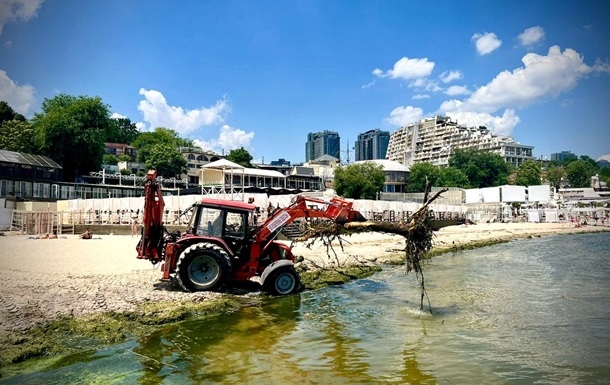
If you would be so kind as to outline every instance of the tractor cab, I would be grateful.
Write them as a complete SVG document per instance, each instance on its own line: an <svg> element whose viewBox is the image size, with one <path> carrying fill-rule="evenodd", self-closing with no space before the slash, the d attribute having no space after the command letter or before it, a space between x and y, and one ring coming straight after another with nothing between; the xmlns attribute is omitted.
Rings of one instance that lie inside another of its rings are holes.
<svg viewBox="0 0 610 385"><path fill-rule="evenodd" d="M251 219L254 214L255 206L247 203L213 199L204 199L192 205L190 219L187 229L187 234L191 234L197 236L217 238L224 240L234 254L240 258L248 254L251 230L249 226Z"/></svg>

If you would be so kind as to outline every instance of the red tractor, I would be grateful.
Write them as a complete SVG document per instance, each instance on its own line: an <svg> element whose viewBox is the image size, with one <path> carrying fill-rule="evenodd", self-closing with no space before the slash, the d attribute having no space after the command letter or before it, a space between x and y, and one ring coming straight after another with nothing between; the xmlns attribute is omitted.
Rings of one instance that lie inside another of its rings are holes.
<svg viewBox="0 0 610 385"><path fill-rule="evenodd" d="M204 199L192 205L187 212L188 224L185 233L176 232L169 234L162 223L164 204L160 186L156 182L156 171L149 171L145 188L145 203L142 232L142 237L137 246L138 258L150 260L154 264L162 262L163 280L170 281L173 277L183 289L190 291L216 290L232 281L246 281L255 276L259 276L263 289L272 295L285 295L297 292L300 287L300 278L294 267L295 257L288 246L275 240L282 229L300 218L322 218L340 223L365 220L360 213L352 209L352 202L337 198L327 201L297 196L287 208L277 209L260 225L251 225L256 208L253 204L236 201L216 199Z"/></svg>

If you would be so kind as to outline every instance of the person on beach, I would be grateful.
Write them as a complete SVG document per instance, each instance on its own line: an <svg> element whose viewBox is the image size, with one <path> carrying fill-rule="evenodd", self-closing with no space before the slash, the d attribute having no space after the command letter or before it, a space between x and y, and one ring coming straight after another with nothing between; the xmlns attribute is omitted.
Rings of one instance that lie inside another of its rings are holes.
<svg viewBox="0 0 610 385"><path fill-rule="evenodd" d="M137 225L138 223L137 216L135 216L132 218L131 229L131 235L132 237L137 234Z"/></svg>
<svg viewBox="0 0 610 385"><path fill-rule="evenodd" d="M92 233L89 228L90 227L87 227L85 232L82 234L80 236L81 239L92 239Z"/></svg>

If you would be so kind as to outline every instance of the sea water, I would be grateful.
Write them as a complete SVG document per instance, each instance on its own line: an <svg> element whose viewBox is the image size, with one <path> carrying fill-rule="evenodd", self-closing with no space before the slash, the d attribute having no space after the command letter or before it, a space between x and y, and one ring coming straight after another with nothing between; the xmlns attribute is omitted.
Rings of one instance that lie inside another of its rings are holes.
<svg viewBox="0 0 610 385"><path fill-rule="evenodd" d="M106 348L38 363L36 371L29 370L11 378L0 379L0 383L37 384L262 384L606 384L610 382L610 233L595 233L526 239L470 251L451 253L436 257L424 266L427 294L424 311L420 310L419 284L413 274L406 274L404 266L389 266L374 276L342 285L280 298L243 297L245 305L239 312L161 327L155 333Z"/></svg>

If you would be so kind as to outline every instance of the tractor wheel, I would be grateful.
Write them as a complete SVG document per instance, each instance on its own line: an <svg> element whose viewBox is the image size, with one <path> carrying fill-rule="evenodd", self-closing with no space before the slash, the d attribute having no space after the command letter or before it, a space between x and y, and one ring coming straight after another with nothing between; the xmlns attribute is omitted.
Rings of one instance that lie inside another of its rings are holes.
<svg viewBox="0 0 610 385"><path fill-rule="evenodd" d="M295 293L300 289L301 284L299 275L296 271L293 266L281 266L270 273L269 275L265 280L263 289L268 293L272 295L287 295Z"/></svg>
<svg viewBox="0 0 610 385"><path fill-rule="evenodd" d="M188 291L207 291L218 290L228 280L231 275L232 269L230 259L226 252L219 246L209 243L198 243L189 247L181 254L176 265L176 278L181 287Z"/></svg>

